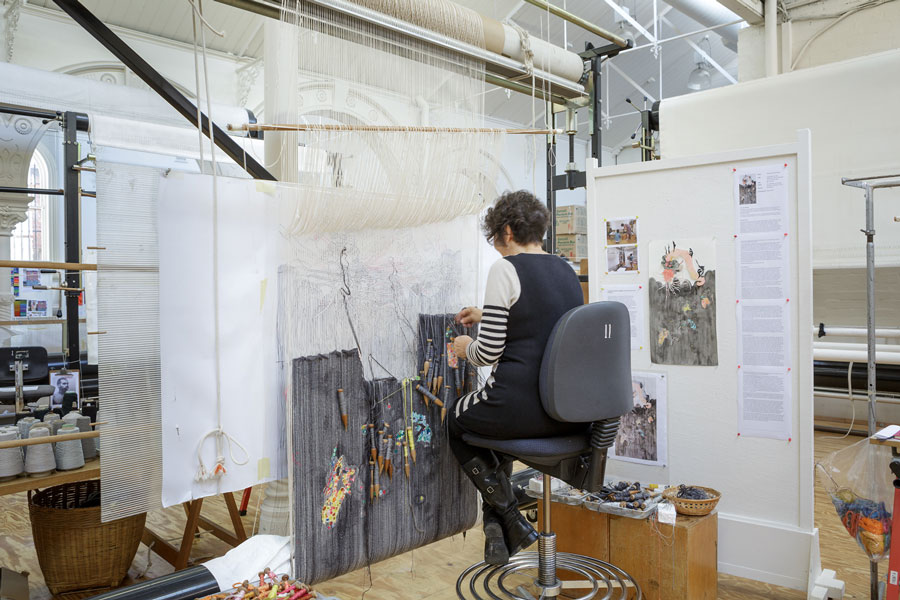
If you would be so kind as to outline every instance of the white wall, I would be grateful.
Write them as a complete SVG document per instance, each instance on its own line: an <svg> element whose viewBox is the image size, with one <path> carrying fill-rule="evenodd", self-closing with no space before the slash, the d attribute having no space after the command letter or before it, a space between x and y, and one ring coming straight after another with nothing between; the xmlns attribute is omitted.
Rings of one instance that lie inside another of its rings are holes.
<svg viewBox="0 0 900 600"><path fill-rule="evenodd" d="M861 4L862 0L820 0L809 5L790 10L791 21L778 27L780 73L790 72L792 63L797 62L795 69L803 69L900 48L900 2L891 2L855 13L823 33L808 46L798 61L797 57L810 39L835 22L835 19L821 19L822 16L841 14ZM764 28L761 24L743 29L739 32L739 80L744 81L765 77L765 51Z"/></svg>
<svg viewBox="0 0 900 600"><path fill-rule="evenodd" d="M117 72L104 66L121 69L122 65L90 35L60 11L25 5L22 9L14 36L13 63L54 72L67 73L77 70L87 71L86 76L97 79L104 75L134 87L147 88L133 73ZM112 29L148 62L175 85L193 97L196 90L193 49L191 45L185 44L119 28ZM208 51L209 80L213 101L227 105L237 105L239 101L239 78L236 70L250 61L219 52ZM246 107L252 108L262 104L262 78L258 77L258 85L251 86ZM0 36L6 35L5 23L0 23ZM5 51L6 38L2 46Z"/></svg>

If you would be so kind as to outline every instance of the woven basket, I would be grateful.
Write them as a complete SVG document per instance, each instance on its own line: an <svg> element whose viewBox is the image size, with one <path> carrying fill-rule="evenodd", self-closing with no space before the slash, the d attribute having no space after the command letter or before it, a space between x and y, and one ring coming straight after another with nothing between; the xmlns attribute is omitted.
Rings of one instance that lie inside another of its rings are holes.
<svg viewBox="0 0 900 600"><path fill-rule="evenodd" d="M675 506L676 512L683 515L694 516L702 516L708 514L714 510L722 494L713 488L697 486L693 486L708 493L712 497L700 500L696 499L677 498L678 487L671 487L666 489L663 493L663 497Z"/></svg>
<svg viewBox="0 0 900 600"><path fill-rule="evenodd" d="M45 489L29 497L29 509L35 548L44 579L51 593L57 595L84 590L115 587L121 584L136 554L143 532L146 513L105 523L100 522L101 507L78 508L87 498L100 491L100 481L92 480L64 484Z"/></svg>

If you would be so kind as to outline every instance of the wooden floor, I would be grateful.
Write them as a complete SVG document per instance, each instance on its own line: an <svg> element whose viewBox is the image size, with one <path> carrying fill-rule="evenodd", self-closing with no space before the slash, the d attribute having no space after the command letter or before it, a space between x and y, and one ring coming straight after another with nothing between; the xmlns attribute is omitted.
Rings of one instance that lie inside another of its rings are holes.
<svg viewBox="0 0 900 600"><path fill-rule="evenodd" d="M477 529L372 566L371 575L363 569L315 586L319 592L346 600L408 600L412 599L455 600L455 580L464 568L481 559L483 536ZM816 526L820 528L820 541L823 567L834 569L847 586L846 598L867 598L869 565L864 555L842 527L824 490L816 485ZM0 497L0 566L30 573L31 600L48 600L50 595L43 581L33 547L25 493ZM776 587L726 575L719 575L718 598L725 600L748 600L752 599L789 600L806 598L805 593ZM165 538L177 544L186 518L180 506L148 514L148 523ZM148 549L142 543L129 573L129 581L155 577L171 572L172 568L151 552L152 563L148 570ZM209 534L201 534L194 544L193 562L201 562L224 553L229 547ZM835 435L816 433L815 452L817 458L855 442L861 438L835 439ZM215 498L205 501L203 514L227 527L229 522L224 501ZM256 490L243 524L248 533L252 533L260 491Z"/></svg>

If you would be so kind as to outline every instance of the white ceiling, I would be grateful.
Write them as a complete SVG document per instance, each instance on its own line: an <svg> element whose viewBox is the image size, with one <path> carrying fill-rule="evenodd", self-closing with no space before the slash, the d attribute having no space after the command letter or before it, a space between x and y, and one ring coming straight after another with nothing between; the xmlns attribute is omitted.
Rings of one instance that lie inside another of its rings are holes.
<svg viewBox="0 0 900 600"><path fill-rule="evenodd" d="M83 4L105 23L187 43L192 43L191 7L186 0L157 0L150 2L131 0L82 0ZM658 57L648 48L636 50L612 59L614 64L657 100L691 92L686 86L689 74L696 66L693 49L682 39L659 45ZM586 40L602 46L603 40L522 0L455 0L499 20L509 18L533 35L578 52L584 50ZM209 0L203 6L205 15L214 26L226 32L225 38L207 36L207 43L212 49L250 58L261 57L263 49L262 32L263 17ZM643 94L618 73L607 67L608 84L603 84L604 111L613 117L603 135L603 146L613 147L630 141L629 136L639 124L638 114L626 104L625 97L643 107ZM488 114L517 123L530 123L533 113L542 121L543 103L522 95L495 88L486 95L486 109ZM609 30L615 30L614 12L604 0L554 0L572 13ZM665 15L678 30L664 23L657 35L661 39L697 30L705 27L675 10L671 10ZM713 31L710 35L710 56L737 79L737 55L723 45L718 35ZM633 12L636 20L652 32L653 0L617 0ZM724 76L712 69L712 87L728 84ZM52 0L28 0L29 4L57 9ZM580 136L587 135L587 111L582 110ZM689 38L699 43L705 34L697 34ZM666 7L662 0L658 0L658 11L662 12ZM647 40L638 36L637 45L647 44Z"/></svg>

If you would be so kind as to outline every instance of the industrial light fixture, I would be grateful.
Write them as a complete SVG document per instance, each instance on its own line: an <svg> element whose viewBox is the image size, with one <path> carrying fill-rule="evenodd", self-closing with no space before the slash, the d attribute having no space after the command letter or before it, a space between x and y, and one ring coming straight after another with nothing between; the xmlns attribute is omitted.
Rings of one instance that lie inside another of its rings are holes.
<svg viewBox="0 0 900 600"><path fill-rule="evenodd" d="M694 58L696 63L696 67L690 74L688 78L687 85L688 89L696 91L708 89L711 87L711 66L705 57L700 52L694 52ZM709 36L705 36L698 46L709 56L711 52L711 45L709 40ZM702 48L705 41L706 48Z"/></svg>

